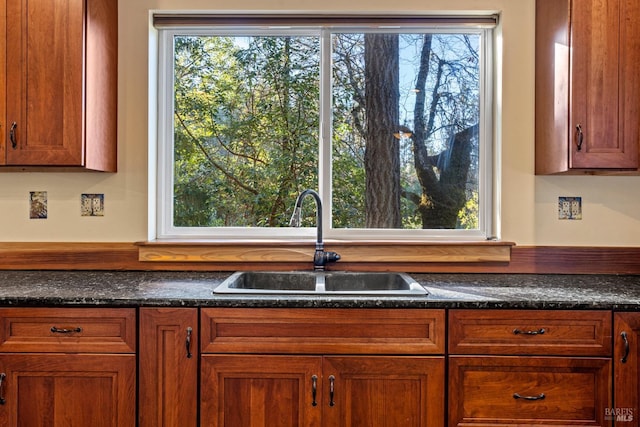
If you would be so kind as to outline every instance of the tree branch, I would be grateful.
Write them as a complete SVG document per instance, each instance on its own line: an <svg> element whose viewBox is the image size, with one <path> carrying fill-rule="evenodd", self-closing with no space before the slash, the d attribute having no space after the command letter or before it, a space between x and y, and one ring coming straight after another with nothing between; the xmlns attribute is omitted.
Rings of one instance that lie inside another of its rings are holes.
<svg viewBox="0 0 640 427"><path fill-rule="evenodd" d="M180 114L176 112L176 116L189 137L192 141L205 157L212 166L217 169L233 182L243 189L252 194L257 195L258 191L255 189L248 186L242 182L230 173L222 166L215 161L213 159L199 140L192 133L188 128L186 124Z"/></svg>

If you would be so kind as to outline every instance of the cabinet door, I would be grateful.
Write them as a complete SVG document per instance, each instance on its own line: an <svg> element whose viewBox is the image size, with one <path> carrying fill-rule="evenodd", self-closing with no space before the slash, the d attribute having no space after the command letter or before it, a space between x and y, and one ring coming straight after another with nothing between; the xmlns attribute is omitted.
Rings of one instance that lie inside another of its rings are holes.
<svg viewBox="0 0 640 427"><path fill-rule="evenodd" d="M536 0L536 174L553 174L586 171L638 174L638 150L640 131L637 120L640 115L640 80L636 79L638 62L640 58L640 3L636 0Z"/></svg>
<svg viewBox="0 0 640 427"><path fill-rule="evenodd" d="M141 308L139 323L140 332L139 359L139 427L163 426L188 427L197 425L198 350L198 311L194 308Z"/></svg>
<svg viewBox="0 0 640 427"><path fill-rule="evenodd" d="M320 415L323 399L322 392L321 357L309 356L228 355L214 355L204 354L201 363L201 426L232 427L258 426L269 427L318 427L320 423Z"/></svg>
<svg viewBox="0 0 640 427"><path fill-rule="evenodd" d="M611 360L606 358L529 357L496 356L449 356L449 427L494 426L611 426L611 421L606 412L611 408Z"/></svg>
<svg viewBox="0 0 640 427"><path fill-rule="evenodd" d="M572 2L571 15L571 63L570 164L570 168L621 168L638 169L639 122L640 82L637 78L637 65L640 58L640 3L636 0L583 0Z"/></svg>
<svg viewBox="0 0 640 427"><path fill-rule="evenodd" d="M0 390L4 402L0 407L0 425L11 427L28 427L37 426L60 427L135 427L135 386L135 355L19 354L0 355L0 371L4 376Z"/></svg>
<svg viewBox="0 0 640 427"><path fill-rule="evenodd" d="M443 426L444 414L444 357L368 357L362 356L346 357L325 357L323 365L324 391L323 425L327 427L337 426L346 427L366 426L371 427L428 427Z"/></svg>
<svg viewBox="0 0 640 427"><path fill-rule="evenodd" d="M639 344L640 330L640 313L615 313L614 318L615 342L614 351L614 395L615 399L614 406L614 412L610 415L619 421L625 421L624 425L630 427L638 427L640 415L640 374L638 369L640 362L640 348Z"/></svg>
<svg viewBox="0 0 640 427"><path fill-rule="evenodd" d="M83 165L83 49L85 0L7 0L7 123L4 127L7 134L7 165Z"/></svg>
<svg viewBox="0 0 640 427"><path fill-rule="evenodd" d="M57 166L74 169L85 169L115 172L117 168L117 47L118 22L117 0L6 0L6 59L6 122L3 126L1 165L9 166ZM4 55L0 55L4 68L5 62Z"/></svg>

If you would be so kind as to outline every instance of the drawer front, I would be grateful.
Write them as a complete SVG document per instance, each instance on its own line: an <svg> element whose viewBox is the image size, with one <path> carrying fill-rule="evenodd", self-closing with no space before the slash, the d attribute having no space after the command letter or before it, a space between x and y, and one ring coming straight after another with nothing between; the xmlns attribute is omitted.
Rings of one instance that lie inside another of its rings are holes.
<svg viewBox="0 0 640 427"><path fill-rule="evenodd" d="M450 310L449 315L449 354L493 354L516 355L558 355L581 356L612 356L612 316L610 311L520 310Z"/></svg>
<svg viewBox="0 0 640 427"><path fill-rule="evenodd" d="M134 308L1 308L0 313L0 352L78 352L101 353L134 353L136 349L136 312Z"/></svg>
<svg viewBox="0 0 640 427"><path fill-rule="evenodd" d="M566 426L570 425L593 426L612 425L606 411L612 405L611 388L611 360L604 358L574 358L494 356L450 356L449 377L450 426L487 426L512 425L525 426Z"/></svg>
<svg viewBox="0 0 640 427"><path fill-rule="evenodd" d="M225 308L202 308L201 313L202 353L272 353L327 354L443 354L445 349L445 310L405 309L247 309Z"/></svg>

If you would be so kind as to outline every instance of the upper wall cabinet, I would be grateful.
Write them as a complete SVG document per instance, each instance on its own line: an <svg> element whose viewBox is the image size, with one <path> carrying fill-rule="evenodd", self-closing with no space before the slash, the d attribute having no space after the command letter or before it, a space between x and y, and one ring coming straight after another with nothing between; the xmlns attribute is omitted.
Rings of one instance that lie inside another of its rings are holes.
<svg viewBox="0 0 640 427"><path fill-rule="evenodd" d="M636 0L536 0L536 174L589 173L639 174L640 103L640 80L637 75L640 64L640 2Z"/></svg>
<svg viewBox="0 0 640 427"><path fill-rule="evenodd" d="M6 46L0 46L0 66L5 69L6 83L0 90L6 89L6 120L2 125L0 165L12 169L48 167L115 172L117 167L116 151L117 67L117 0L6 0L6 22L0 23L0 32L6 26Z"/></svg>

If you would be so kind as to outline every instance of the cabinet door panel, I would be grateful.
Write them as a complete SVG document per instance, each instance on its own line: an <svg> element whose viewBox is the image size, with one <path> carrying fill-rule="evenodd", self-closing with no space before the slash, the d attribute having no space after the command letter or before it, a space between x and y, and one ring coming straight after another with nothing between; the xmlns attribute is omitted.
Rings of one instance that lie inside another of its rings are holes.
<svg viewBox="0 0 640 427"><path fill-rule="evenodd" d="M99 310L88 308L0 308L0 352L77 353L134 353L136 349L136 311L132 308L103 308Z"/></svg>
<svg viewBox="0 0 640 427"><path fill-rule="evenodd" d="M516 357L482 356L451 356L449 360L449 426L540 426L599 426L612 425L606 415L607 408L611 408L611 360L607 358Z"/></svg>
<svg viewBox="0 0 640 427"><path fill-rule="evenodd" d="M81 0L7 0L7 121L6 132L13 126L15 149L10 141L7 146L7 165L82 165L84 160L83 143L83 50L85 2Z"/></svg>
<svg viewBox="0 0 640 427"><path fill-rule="evenodd" d="M203 353L272 353L307 354L443 354L445 349L445 311L436 309L412 311L410 317L404 309L315 309L203 308L201 312L202 348Z"/></svg>
<svg viewBox="0 0 640 427"><path fill-rule="evenodd" d="M364 426L371 427L415 427L442 426L444 418L444 357L334 357L325 357L323 366L325 403L323 411L323 425L327 427L333 426L352 427ZM333 375L333 406L330 388Z"/></svg>
<svg viewBox="0 0 640 427"><path fill-rule="evenodd" d="M120 427L135 426L135 355L52 355L17 354L0 356L0 371L6 374L3 383L2 392L6 402L0 409L0 421L3 426L18 427L46 426L55 427Z"/></svg>
<svg viewBox="0 0 640 427"><path fill-rule="evenodd" d="M611 345L612 318L610 311L528 310L472 310L457 309L449 311L449 336L448 345L450 354L536 355L599 356L611 357Z"/></svg>
<svg viewBox="0 0 640 427"><path fill-rule="evenodd" d="M640 115L640 81L637 77L637 65L640 60L640 3L636 0L536 0L536 174L576 173L591 172L601 174L638 174L640 130L638 119Z"/></svg>
<svg viewBox="0 0 640 427"><path fill-rule="evenodd" d="M640 376L639 372L640 360L640 347L639 343L640 331L640 313L615 313L614 318L615 337L614 356L614 373L615 377L614 386L615 408L619 412L613 414L614 418L620 415L625 427L638 427L640 423Z"/></svg>
<svg viewBox="0 0 640 427"><path fill-rule="evenodd" d="M198 339L197 327L198 323L198 311L194 308L140 308L139 405L139 427L157 426L172 427L195 427L197 423Z"/></svg>
<svg viewBox="0 0 640 427"><path fill-rule="evenodd" d="M201 426L232 427L318 427L320 423L320 413L322 406L322 396L321 357L313 357L246 355L203 355L201 366ZM316 389L314 406L314 382Z"/></svg>
<svg viewBox="0 0 640 427"><path fill-rule="evenodd" d="M625 76L632 64L637 64L638 54L638 35L639 11L636 0L573 1L571 21L572 71L570 139L570 167L575 168L638 168L638 162L637 99L638 93L638 80L634 76L627 81ZM580 148L577 132L578 125L582 131L582 144ZM636 125L629 127L628 121Z"/></svg>

